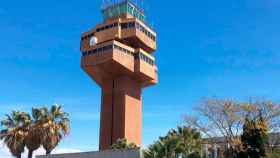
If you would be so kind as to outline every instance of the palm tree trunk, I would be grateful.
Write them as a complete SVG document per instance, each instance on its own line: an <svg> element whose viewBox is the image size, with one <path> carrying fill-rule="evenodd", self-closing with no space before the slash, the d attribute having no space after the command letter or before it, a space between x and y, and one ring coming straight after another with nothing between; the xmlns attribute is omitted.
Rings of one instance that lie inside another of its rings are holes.
<svg viewBox="0 0 280 158"><path fill-rule="evenodd" d="M51 154L51 151L46 150L46 154L47 156Z"/></svg>
<svg viewBox="0 0 280 158"><path fill-rule="evenodd" d="M28 154L28 158L32 158L33 156L33 150L29 150Z"/></svg>

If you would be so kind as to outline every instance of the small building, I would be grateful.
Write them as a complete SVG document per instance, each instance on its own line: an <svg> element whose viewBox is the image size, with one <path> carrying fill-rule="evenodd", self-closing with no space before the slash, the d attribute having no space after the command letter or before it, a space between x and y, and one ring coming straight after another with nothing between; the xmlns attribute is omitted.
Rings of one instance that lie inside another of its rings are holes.
<svg viewBox="0 0 280 158"><path fill-rule="evenodd" d="M214 137L212 138L208 138L204 139L203 148L203 153L205 153L206 157L207 158L228 158L230 157L226 156L226 150L227 152L230 146L227 144L225 138L223 137ZM266 147L266 150L269 151L280 151L280 133L270 133L268 136L268 143ZM234 157L233 154L232 157Z"/></svg>

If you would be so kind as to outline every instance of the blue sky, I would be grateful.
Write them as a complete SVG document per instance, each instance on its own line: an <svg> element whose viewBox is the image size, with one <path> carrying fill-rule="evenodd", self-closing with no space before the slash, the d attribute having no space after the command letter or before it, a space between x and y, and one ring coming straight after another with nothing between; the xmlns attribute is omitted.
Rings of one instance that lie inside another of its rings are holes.
<svg viewBox="0 0 280 158"><path fill-rule="evenodd" d="M144 3L149 24L154 27L158 35L158 49L155 53L159 70L160 84L143 90L143 144L147 145L153 142L159 135L163 135L169 129L180 123L182 114L187 113L192 113L192 106L198 104L201 98L207 96L225 97L246 100L250 97L263 97L274 100L279 102L280 61L279 46L280 36L280 9L280 0L193 0L186 1L180 0L166 1L152 0ZM93 27L102 20L100 10L101 0L58 0L39 1L35 0L23 1L10 0L1 2L0 9L0 89L0 117L14 109L29 110L32 106L49 105L56 103L62 104L66 111L70 113L72 130L71 135L67 137L58 148L78 149L83 151L96 150L98 146L100 97L100 88L79 68L80 56L79 47L80 33Z"/></svg>

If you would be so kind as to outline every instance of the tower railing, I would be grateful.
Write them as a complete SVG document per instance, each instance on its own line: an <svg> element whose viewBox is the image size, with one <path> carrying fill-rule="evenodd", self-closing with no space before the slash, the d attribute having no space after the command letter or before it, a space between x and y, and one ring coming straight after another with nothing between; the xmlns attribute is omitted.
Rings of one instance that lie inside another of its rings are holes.
<svg viewBox="0 0 280 158"><path fill-rule="evenodd" d="M122 47L121 46L114 43L115 44L110 44L100 47L84 52L82 52L82 56L87 56L96 55L100 55L104 53L108 53L109 50L113 50L115 49L120 51L120 52L134 57L134 59L139 60L141 60L151 65L154 65L155 63L155 59L149 55L147 55L144 53L140 51L139 51L135 53L134 52Z"/></svg>
<svg viewBox="0 0 280 158"><path fill-rule="evenodd" d="M120 0L119 2L115 3L107 3L109 4L102 7L101 8L101 12L102 10L103 17L105 20L109 18L116 17L123 14L129 14L144 22L145 21L145 17L143 9L141 9L136 5L132 2L128 0Z"/></svg>

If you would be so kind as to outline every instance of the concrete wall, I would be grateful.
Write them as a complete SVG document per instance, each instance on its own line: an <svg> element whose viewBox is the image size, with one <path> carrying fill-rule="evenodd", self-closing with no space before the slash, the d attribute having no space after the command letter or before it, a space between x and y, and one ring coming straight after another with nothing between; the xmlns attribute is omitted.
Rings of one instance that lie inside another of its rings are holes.
<svg viewBox="0 0 280 158"><path fill-rule="evenodd" d="M142 158L140 151L136 150L120 150L116 151L110 150L106 150L108 151L96 152L90 152L80 153L66 154L62 154L47 156L38 156L35 158Z"/></svg>

